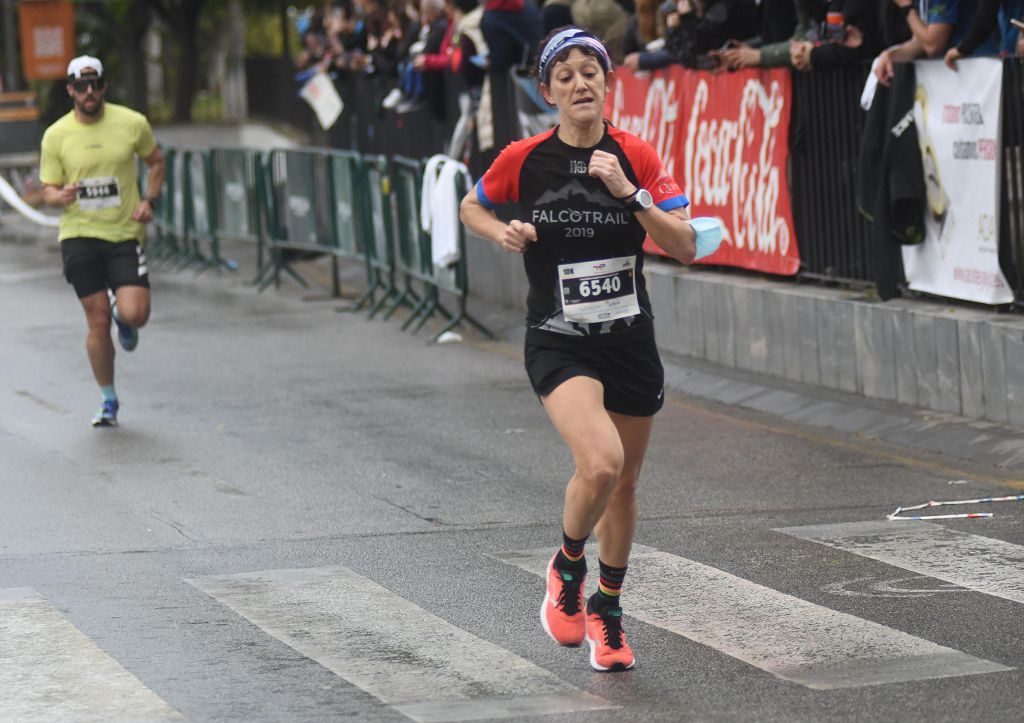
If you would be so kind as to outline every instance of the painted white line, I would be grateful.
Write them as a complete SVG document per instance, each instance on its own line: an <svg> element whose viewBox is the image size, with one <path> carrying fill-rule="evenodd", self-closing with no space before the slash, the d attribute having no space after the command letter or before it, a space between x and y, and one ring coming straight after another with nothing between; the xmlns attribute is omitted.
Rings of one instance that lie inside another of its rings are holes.
<svg viewBox="0 0 1024 723"><path fill-rule="evenodd" d="M778 677L814 689L846 688L1004 671L1013 669L956 651L873 622L804 601L697 562L643 546L634 546L623 607L628 616L683 636L745 662ZM552 552L544 549L499 554L498 558L541 577ZM587 556L596 562L596 552ZM637 651L642 666L643 651Z"/></svg>
<svg viewBox="0 0 1024 723"><path fill-rule="evenodd" d="M97 646L43 598L30 588L0 589L0 716L5 720L29 721L88 720L118 721L122 720L181 721L183 717Z"/></svg>
<svg viewBox="0 0 1024 723"><path fill-rule="evenodd" d="M617 708L603 699L583 692L536 665L451 624L344 567L267 571L205 577L187 581L279 640L412 719L420 722L476 720Z"/></svg>
<svg viewBox="0 0 1024 723"><path fill-rule="evenodd" d="M1024 546L951 529L927 522L906 522L870 521L784 528L776 531L795 537L815 542L958 585L962 587L1024 604Z"/></svg>

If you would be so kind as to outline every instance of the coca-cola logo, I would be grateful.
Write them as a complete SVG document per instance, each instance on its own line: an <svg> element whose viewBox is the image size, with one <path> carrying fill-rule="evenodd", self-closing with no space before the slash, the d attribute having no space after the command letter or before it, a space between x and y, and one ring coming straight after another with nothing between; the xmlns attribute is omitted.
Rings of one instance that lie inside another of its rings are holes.
<svg viewBox="0 0 1024 723"><path fill-rule="evenodd" d="M613 124L651 143L673 177L682 179L682 188L694 205L693 214L717 216L723 223L725 243L748 252L785 256L789 254L792 232L779 203L780 185L783 181L780 165L776 165L776 147L785 110L785 92L776 79L767 86L759 78L750 77L745 82L736 108L733 92L729 94L726 109L720 100L711 98L711 88L706 78L695 74L694 90L682 139L683 151L681 160L677 151L677 124L680 120L680 100L686 92L674 77L654 76L647 86L641 113L637 113L637 98L627 99L627 83L640 81L624 79L616 84L609 115ZM675 173L677 159L684 163L680 174Z"/></svg>
<svg viewBox="0 0 1024 723"><path fill-rule="evenodd" d="M675 126L679 116L679 93L674 79L670 78L655 77L648 86L642 114L638 115L626 112L625 82L616 82L611 112L611 121L613 125L651 143L665 164L665 171L674 176L675 152L674 154Z"/></svg>

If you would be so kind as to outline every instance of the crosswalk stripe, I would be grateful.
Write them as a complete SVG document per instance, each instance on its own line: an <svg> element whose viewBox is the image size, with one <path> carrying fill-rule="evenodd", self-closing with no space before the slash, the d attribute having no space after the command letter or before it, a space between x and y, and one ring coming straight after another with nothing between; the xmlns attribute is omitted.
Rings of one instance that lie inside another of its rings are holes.
<svg viewBox="0 0 1024 723"><path fill-rule="evenodd" d="M32 721L79 720L125 720L180 721L182 716L108 655L96 646L55 608L31 588L0 589L0 715L5 720Z"/></svg>
<svg viewBox="0 0 1024 723"><path fill-rule="evenodd" d="M344 567L263 571L196 578L187 581L279 640L412 719L420 722L475 720L610 709L618 706L566 684L553 674L426 611L376 583Z"/></svg>
<svg viewBox="0 0 1024 723"><path fill-rule="evenodd" d="M876 623L807 602L700 563L648 547L634 546L626 588L624 610L629 616L701 643L788 681L814 689L846 688L1004 671L1013 669L957 651ZM498 559L542 577L552 551L544 549L498 554ZM643 651L637 651L642 666Z"/></svg>
<svg viewBox="0 0 1024 723"><path fill-rule="evenodd" d="M1000 540L951 529L935 524L917 521L910 522L872 521L782 528L778 532L852 553L973 590L1024 604L1024 547Z"/></svg>

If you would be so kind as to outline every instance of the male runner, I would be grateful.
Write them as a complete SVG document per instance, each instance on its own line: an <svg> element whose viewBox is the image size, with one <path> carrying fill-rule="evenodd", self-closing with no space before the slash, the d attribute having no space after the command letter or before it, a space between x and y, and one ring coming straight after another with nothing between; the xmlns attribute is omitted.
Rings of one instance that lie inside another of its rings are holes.
<svg viewBox="0 0 1024 723"><path fill-rule="evenodd" d="M142 246L145 223L151 222L165 174L165 163L147 119L141 113L105 101L106 83L102 63L95 57L81 56L69 62L67 89L75 108L47 129L42 140L40 173L45 204L63 208L59 230L65 277L75 290L85 312L88 328L86 347L93 374L101 390L102 403L92 420L93 427L116 426L119 404L114 385L114 349L110 334L111 316L117 324L119 341L124 351L132 351L138 343L139 330L150 316L150 295L146 261ZM136 156L142 158L148 168L145 198L140 198L136 168Z"/></svg>

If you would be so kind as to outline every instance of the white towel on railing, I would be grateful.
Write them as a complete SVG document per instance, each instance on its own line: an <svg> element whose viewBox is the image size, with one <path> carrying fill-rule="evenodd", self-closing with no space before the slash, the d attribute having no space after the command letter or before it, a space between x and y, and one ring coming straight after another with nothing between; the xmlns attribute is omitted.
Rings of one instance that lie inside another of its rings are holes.
<svg viewBox="0 0 1024 723"><path fill-rule="evenodd" d="M459 236L460 230L459 207L462 199L457 192L456 179L461 176L464 180L464 188L472 188L472 178L467 167L462 163L442 154L431 156L425 167L422 186L420 219L423 230L430 234L432 243L432 261L435 266L444 267L451 266L459 261Z"/></svg>

